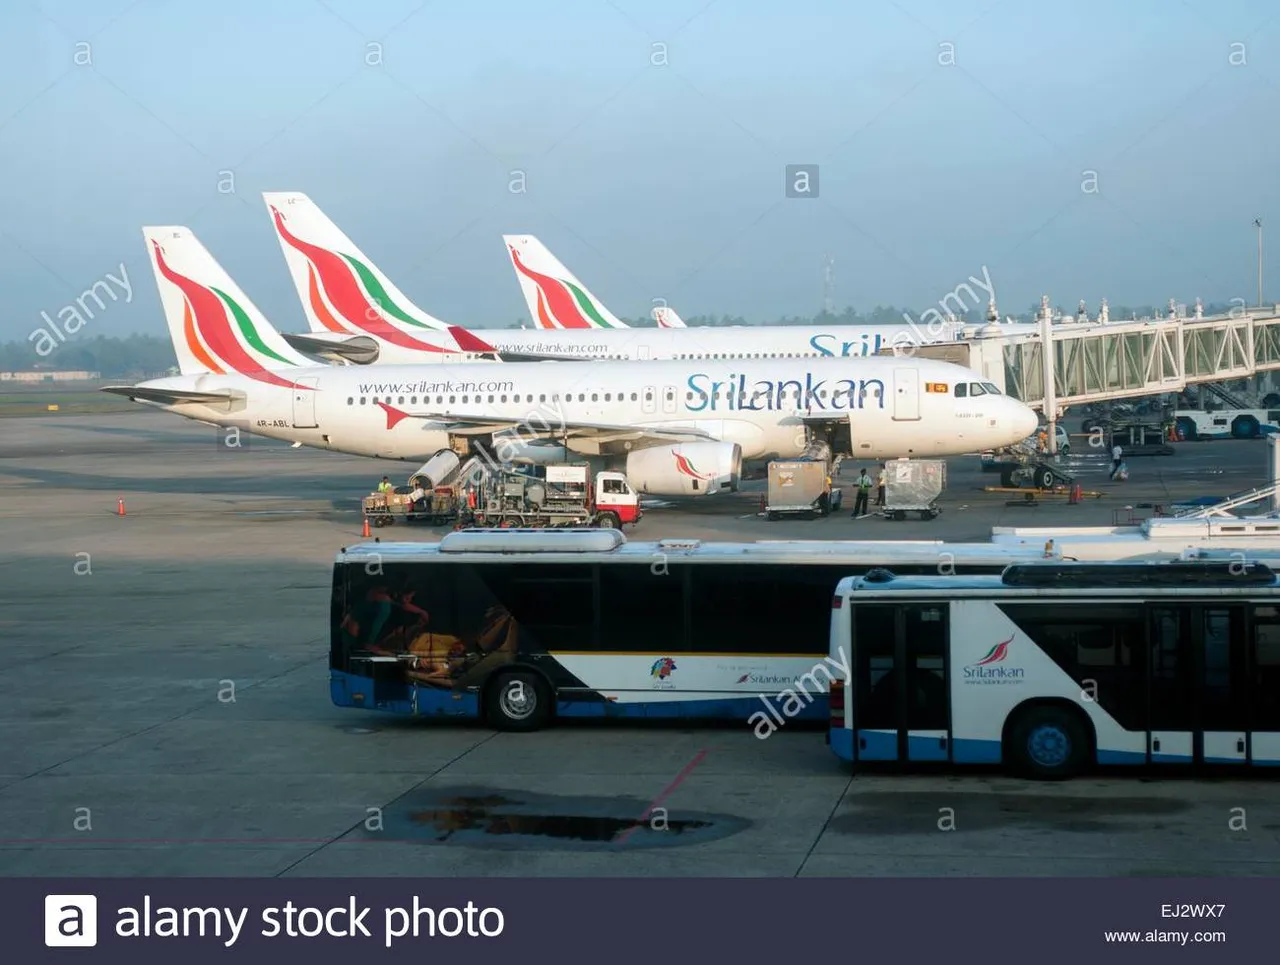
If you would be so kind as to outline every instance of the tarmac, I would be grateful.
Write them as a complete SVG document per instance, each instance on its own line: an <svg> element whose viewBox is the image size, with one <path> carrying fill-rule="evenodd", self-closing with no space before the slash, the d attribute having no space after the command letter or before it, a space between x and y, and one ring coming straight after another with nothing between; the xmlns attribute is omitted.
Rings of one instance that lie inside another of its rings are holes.
<svg viewBox="0 0 1280 965"><path fill-rule="evenodd" d="M7 646L0 709L0 874L51 876L172 875L237 876L979 876L1274 875L1280 872L1280 835L1275 782L1260 776L1103 773L1052 786L1015 780L996 772L851 772L825 747L822 731L789 725L762 741L745 726L562 724L531 735L498 734L478 725L387 718L331 706L327 683L329 596L333 553L360 539L359 501L385 473L400 482L417 466L347 457L252 438L229 450L218 430L141 408L133 413L0 420L0 625ZM1109 459L1080 439L1063 466L1102 498L1034 504L980 488L997 481L970 457L951 460L942 514L933 521L848 518L854 491L846 487L844 512L827 519L767 521L758 515L762 481L741 494L681 503L654 501L631 538L778 539L821 538L986 540L995 525L1108 525L1152 505L1249 489L1269 476L1265 443L1225 441L1182 445L1175 456L1131 459L1127 483L1108 482ZM381 539L435 539L445 531L396 527L374 531ZM840 480L849 488L860 464L848 463Z"/></svg>

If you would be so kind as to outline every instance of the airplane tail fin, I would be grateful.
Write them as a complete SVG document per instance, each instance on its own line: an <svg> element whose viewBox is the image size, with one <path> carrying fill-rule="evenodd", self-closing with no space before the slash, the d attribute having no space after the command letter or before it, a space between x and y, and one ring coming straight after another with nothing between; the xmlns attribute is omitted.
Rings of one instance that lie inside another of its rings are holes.
<svg viewBox="0 0 1280 965"><path fill-rule="evenodd" d="M629 328L617 318L535 237L530 235L504 235L504 240L535 327L547 329Z"/></svg>
<svg viewBox="0 0 1280 965"><path fill-rule="evenodd" d="M185 375L238 373L252 376L315 365L290 346L188 228L180 226L144 227L143 232L181 374Z"/></svg>
<svg viewBox="0 0 1280 965"><path fill-rule="evenodd" d="M673 309L664 306L662 307L655 307L652 311L651 316L660 328L687 328L684 322Z"/></svg>
<svg viewBox="0 0 1280 965"><path fill-rule="evenodd" d="M424 352L447 353L458 351L448 334L449 324L424 311L411 302L306 194L298 192L264 192L263 196L311 332L372 337L406 348Z"/></svg>

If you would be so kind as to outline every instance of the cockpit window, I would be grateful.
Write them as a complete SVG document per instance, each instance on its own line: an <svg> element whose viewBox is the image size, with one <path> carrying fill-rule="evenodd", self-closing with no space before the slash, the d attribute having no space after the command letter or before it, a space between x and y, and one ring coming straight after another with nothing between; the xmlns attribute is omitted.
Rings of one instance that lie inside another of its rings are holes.
<svg viewBox="0 0 1280 965"><path fill-rule="evenodd" d="M981 383L969 383L969 392L971 397L974 397L986 394L986 390Z"/></svg>
<svg viewBox="0 0 1280 965"><path fill-rule="evenodd" d="M956 383L954 393L956 398L965 398L967 395L967 384L963 383Z"/></svg>
<svg viewBox="0 0 1280 965"><path fill-rule="evenodd" d="M1000 395L1000 391L997 386L991 383L983 383L983 386L989 394Z"/></svg>

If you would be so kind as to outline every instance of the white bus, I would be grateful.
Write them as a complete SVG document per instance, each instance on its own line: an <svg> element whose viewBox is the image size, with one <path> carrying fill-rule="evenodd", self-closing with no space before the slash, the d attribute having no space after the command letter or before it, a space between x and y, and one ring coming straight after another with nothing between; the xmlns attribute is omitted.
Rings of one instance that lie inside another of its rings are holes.
<svg viewBox="0 0 1280 965"><path fill-rule="evenodd" d="M1043 548L925 542L779 541L744 543L684 541L630 542L619 531L471 530L448 534L440 543L364 543L339 552L334 566L331 619L331 700L337 705L410 715L484 718L499 729L534 730L557 716L752 719L782 706L787 718L826 720L825 693L811 693L799 712L788 695L826 653L830 596L842 578L881 566L912 573L1000 573L1009 563L1044 558Z"/></svg>
<svg viewBox="0 0 1280 965"><path fill-rule="evenodd" d="M829 744L836 756L851 762L891 761L1005 765L1036 779L1063 779L1091 765L1155 764L1280 766L1280 585L1269 567L1236 562L1060 563L1013 565L1000 576L929 578L880 573L842 580L831 603Z"/></svg>

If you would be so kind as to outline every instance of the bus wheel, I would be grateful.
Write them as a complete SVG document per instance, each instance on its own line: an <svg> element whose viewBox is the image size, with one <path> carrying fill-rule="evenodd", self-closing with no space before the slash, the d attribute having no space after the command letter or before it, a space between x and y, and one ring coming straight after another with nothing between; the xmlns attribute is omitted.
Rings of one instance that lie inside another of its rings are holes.
<svg viewBox="0 0 1280 965"><path fill-rule="evenodd" d="M1042 706L1031 708L1019 716L1010 733L1009 757L1017 769L1026 777L1042 780L1063 780L1074 776L1081 768L1088 746L1086 734L1075 715L1063 708Z"/></svg>
<svg viewBox="0 0 1280 965"><path fill-rule="evenodd" d="M602 529L619 529L619 518L615 513L609 512L604 512L599 515L597 519L597 526Z"/></svg>
<svg viewBox="0 0 1280 965"><path fill-rule="evenodd" d="M515 671L499 675L489 687L485 702L488 721L495 729L507 731L530 732L542 728L550 718L552 706L551 692L542 677L529 671Z"/></svg>

